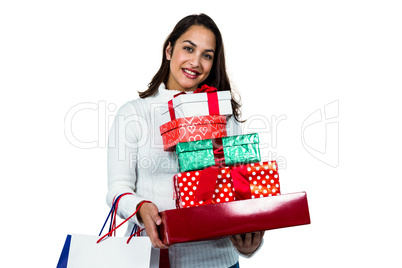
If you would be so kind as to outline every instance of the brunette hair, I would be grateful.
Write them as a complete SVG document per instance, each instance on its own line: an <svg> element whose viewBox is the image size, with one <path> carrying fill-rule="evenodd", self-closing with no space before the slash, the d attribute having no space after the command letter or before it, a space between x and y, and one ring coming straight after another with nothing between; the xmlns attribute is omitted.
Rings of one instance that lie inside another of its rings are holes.
<svg viewBox="0 0 402 268"><path fill-rule="evenodd" d="M165 52L168 45L170 42L172 49L172 54L176 42L191 26L196 25L202 26L210 30L214 33L216 41L216 46L213 64L209 76L199 86L206 85L214 87L218 89L218 91L227 90L231 90L232 100L231 102L233 114L238 122L241 114L241 105L239 101L235 100L234 96L226 70L226 66L222 36L216 24L208 15L202 13L198 15L190 15L180 20L166 39L163 48L162 62L160 68L148 85L148 90L139 93L140 98L144 98L155 95L161 83L165 83L166 85L169 76L170 64L165 56Z"/></svg>

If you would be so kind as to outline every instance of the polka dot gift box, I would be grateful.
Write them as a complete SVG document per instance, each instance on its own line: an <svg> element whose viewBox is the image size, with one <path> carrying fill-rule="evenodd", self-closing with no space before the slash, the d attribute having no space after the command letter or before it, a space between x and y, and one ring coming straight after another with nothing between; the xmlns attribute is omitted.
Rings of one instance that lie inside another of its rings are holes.
<svg viewBox="0 0 402 268"><path fill-rule="evenodd" d="M256 163L247 165L247 169L249 177L250 186L251 198L259 198L278 195L280 194L279 174L278 174L276 161L272 161L270 162Z"/></svg>
<svg viewBox="0 0 402 268"><path fill-rule="evenodd" d="M182 208L193 207L208 204L214 204L244 199L259 198L280 195L280 190L279 177L277 169L277 165L275 161L269 161L237 166L225 167L219 167L215 166L203 170L183 172L174 176L175 188L175 196L177 208ZM208 198L196 198L202 194Z"/></svg>

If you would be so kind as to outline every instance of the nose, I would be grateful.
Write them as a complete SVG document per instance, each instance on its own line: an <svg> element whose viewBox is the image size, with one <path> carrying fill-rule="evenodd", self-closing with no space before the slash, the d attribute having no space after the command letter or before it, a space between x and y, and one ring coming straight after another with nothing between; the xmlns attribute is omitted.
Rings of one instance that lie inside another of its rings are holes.
<svg viewBox="0 0 402 268"><path fill-rule="evenodd" d="M190 59L189 62L191 66L195 68L198 67L199 67L200 63L200 56L195 54L193 54Z"/></svg>

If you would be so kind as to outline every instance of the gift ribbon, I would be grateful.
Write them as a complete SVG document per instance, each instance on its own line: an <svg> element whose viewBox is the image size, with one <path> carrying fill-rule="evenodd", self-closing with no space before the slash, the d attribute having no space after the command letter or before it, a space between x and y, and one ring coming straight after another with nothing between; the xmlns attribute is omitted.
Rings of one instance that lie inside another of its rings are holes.
<svg viewBox="0 0 402 268"><path fill-rule="evenodd" d="M201 93L206 92L204 93L216 92L217 90L217 88L203 84L201 88L196 89L193 93Z"/></svg>
<svg viewBox="0 0 402 268"><path fill-rule="evenodd" d="M195 202L199 202L202 201L206 204L212 204L212 198L215 187L217 177L221 168L220 166L214 165L203 170L200 176L199 182L195 196ZM247 178L248 174L246 165L241 165L239 166L233 166L229 167L232 179L233 185L235 189L235 194L236 200L251 199L250 183Z"/></svg>
<svg viewBox="0 0 402 268"><path fill-rule="evenodd" d="M171 120L175 120L176 119L173 105L173 99L172 99L168 101L168 108ZM185 94L186 94L185 92L181 92L181 93L176 94L172 97L175 98L180 95Z"/></svg>
<svg viewBox="0 0 402 268"><path fill-rule="evenodd" d="M208 103L209 114L212 115L218 115L220 114L219 110L219 106L217 92L218 91L217 88L206 85L204 85L201 87L194 91L194 93L203 93L203 92L207 93Z"/></svg>
<svg viewBox="0 0 402 268"><path fill-rule="evenodd" d="M200 93L207 93L209 115L218 115L220 114L219 109L219 105L217 93L217 88L204 85L200 88L199 88L193 92L193 94ZM168 101L168 107L169 113L171 120L175 120L176 118L174 109L173 104L173 99L172 99ZM180 95L185 94L186 94L186 92L183 92L176 94L172 97L175 98Z"/></svg>
<svg viewBox="0 0 402 268"><path fill-rule="evenodd" d="M223 149L222 138L217 138L212 140L213 150L214 153L215 165L207 168L202 171L200 177L195 196L195 202L203 201L207 204L212 204L212 198L215 187L217 177L219 174L219 170L225 166L225 159ZM237 200L247 199L251 198L250 184L248 178L247 165L240 165L238 166L230 166L229 168L232 179L233 185L235 189L235 196Z"/></svg>
<svg viewBox="0 0 402 268"><path fill-rule="evenodd" d="M215 165L220 166L224 166L225 164L225 159L223 147L223 143L222 138L214 138L213 140L212 138L213 153L214 155Z"/></svg>

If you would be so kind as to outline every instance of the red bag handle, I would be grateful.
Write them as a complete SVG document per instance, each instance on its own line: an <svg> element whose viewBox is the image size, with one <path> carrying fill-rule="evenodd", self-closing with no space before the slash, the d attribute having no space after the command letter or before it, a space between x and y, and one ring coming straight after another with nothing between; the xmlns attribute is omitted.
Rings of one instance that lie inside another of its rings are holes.
<svg viewBox="0 0 402 268"><path fill-rule="evenodd" d="M122 197L132 193L126 193L121 195L115 200L108 217L102 229L101 234L102 232L104 227L110 215L112 215L111 222L111 226L108 233L107 233L100 238L97 242L98 243L102 241L105 237L110 236L113 234L115 235L116 233L116 229L123 225L125 223L134 216L136 215L136 214L144 203L152 203L149 201L142 201L138 206L135 212L121 223L117 226L116 225L116 216L117 212L118 204L121 198ZM129 242L133 236L142 231L142 229L141 229L135 233L128 238L127 243L129 243Z"/></svg>

